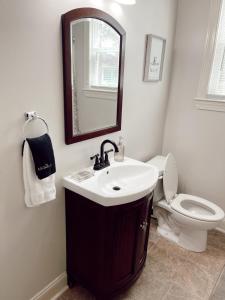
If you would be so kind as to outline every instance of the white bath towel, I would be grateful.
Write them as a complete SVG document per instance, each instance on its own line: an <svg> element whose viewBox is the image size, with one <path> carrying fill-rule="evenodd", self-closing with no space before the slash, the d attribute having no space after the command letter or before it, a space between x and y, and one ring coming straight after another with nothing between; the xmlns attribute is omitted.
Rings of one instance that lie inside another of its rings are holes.
<svg viewBox="0 0 225 300"><path fill-rule="evenodd" d="M35 169L32 154L30 150L30 148L26 140L24 144L23 157L23 176L25 192L25 202L27 207L31 207L38 206L43 203L53 200L56 198L55 178L55 174L53 174L41 180L36 176Z"/></svg>

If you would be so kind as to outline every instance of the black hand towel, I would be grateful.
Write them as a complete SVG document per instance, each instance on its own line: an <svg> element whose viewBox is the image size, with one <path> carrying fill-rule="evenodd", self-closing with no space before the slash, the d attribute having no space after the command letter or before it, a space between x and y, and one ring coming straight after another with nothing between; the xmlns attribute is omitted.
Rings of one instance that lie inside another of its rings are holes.
<svg viewBox="0 0 225 300"><path fill-rule="evenodd" d="M56 172L55 161L53 149L52 145L51 140L48 134L45 134L41 136L36 138L28 138L26 139L28 143L31 150L31 151L35 166L35 171L39 179L43 179L47 177Z"/></svg>

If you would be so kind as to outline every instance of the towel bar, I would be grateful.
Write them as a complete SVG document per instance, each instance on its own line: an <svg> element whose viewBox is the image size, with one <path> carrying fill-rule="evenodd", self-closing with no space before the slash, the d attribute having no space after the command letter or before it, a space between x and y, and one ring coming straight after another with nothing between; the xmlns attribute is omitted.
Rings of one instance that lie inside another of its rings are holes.
<svg viewBox="0 0 225 300"><path fill-rule="evenodd" d="M26 127L31 121L39 119L45 124L47 131L48 134L49 132L49 128L47 123L42 117L38 116L37 112L33 111L31 112L26 112L24 113L25 119L26 120L23 126L23 135L24 139L26 139L25 130Z"/></svg>

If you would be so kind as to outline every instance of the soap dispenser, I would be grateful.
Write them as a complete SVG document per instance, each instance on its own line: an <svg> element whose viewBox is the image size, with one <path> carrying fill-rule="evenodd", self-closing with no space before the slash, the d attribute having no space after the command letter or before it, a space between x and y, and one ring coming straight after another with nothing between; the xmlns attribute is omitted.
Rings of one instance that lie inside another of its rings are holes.
<svg viewBox="0 0 225 300"><path fill-rule="evenodd" d="M120 162L124 161L124 147L123 138L121 135L119 138L119 142L117 146L118 146L118 150L119 150L118 152L114 152L114 160Z"/></svg>

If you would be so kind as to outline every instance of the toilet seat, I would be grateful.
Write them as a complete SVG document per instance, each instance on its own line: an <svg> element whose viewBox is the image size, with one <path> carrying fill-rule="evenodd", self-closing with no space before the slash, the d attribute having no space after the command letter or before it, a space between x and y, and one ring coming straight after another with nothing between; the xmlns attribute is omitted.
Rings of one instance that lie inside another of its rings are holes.
<svg viewBox="0 0 225 300"><path fill-rule="evenodd" d="M176 166L176 162L175 159L171 153L169 153L166 159L165 168L163 178L163 186L164 190L165 198L170 207L177 212L187 217L201 221L208 221L214 222L222 220L224 217L224 213L222 209L213 203L205 199L195 196L184 194L177 195L178 181L178 174Z"/></svg>
<svg viewBox="0 0 225 300"><path fill-rule="evenodd" d="M183 215L197 220L204 221L213 222L222 220L224 217L224 213L222 209L213 203L205 199L196 196L185 194L179 194L171 203L171 208L179 213L183 214Z"/></svg>

